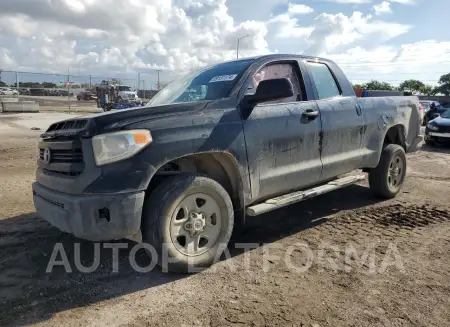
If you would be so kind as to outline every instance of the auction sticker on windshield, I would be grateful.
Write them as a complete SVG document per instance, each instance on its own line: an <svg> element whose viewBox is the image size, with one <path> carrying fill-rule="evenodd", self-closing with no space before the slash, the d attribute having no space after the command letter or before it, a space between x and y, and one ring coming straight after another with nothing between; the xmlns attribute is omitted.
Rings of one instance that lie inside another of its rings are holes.
<svg viewBox="0 0 450 327"><path fill-rule="evenodd" d="M209 82L209 83L222 82L226 81L230 81L234 80L237 76L237 74L233 74L231 75L225 75L213 77Z"/></svg>

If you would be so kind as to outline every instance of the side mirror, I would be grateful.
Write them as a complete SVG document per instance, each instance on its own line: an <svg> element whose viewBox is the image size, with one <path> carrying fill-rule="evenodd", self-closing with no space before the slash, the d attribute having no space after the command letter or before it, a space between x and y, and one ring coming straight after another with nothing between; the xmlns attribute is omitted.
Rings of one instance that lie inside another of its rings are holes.
<svg viewBox="0 0 450 327"><path fill-rule="evenodd" d="M274 79L270 79L261 81L258 86L254 95L248 95L244 96L243 101L243 106L249 108L253 108L259 103L263 102L276 100L284 98L292 97L294 94L293 85L289 78L278 78Z"/></svg>
<svg viewBox="0 0 450 327"><path fill-rule="evenodd" d="M432 115L432 119L434 119L441 116L440 115L439 113L435 113L433 114Z"/></svg>

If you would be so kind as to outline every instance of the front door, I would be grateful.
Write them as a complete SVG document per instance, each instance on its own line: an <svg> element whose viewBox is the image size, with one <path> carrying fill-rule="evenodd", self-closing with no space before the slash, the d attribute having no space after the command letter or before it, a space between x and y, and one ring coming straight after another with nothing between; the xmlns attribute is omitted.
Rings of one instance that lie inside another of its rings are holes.
<svg viewBox="0 0 450 327"><path fill-rule="evenodd" d="M253 85L250 89L255 89L259 81L266 79L289 77L294 86L294 97L280 100L269 103L262 103L257 105L243 122L251 181L253 201L272 197L315 184L319 181L322 169L319 149L321 126L320 116L313 117L305 115L306 112L318 112L316 101L301 101L306 99L303 83L297 62L286 62L266 66L256 73L253 79Z"/></svg>

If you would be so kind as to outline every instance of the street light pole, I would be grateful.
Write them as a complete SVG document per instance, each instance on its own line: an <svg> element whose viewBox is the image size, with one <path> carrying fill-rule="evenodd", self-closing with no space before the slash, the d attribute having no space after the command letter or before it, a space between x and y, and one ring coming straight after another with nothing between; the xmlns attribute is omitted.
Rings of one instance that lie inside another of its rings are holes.
<svg viewBox="0 0 450 327"><path fill-rule="evenodd" d="M237 38L237 59L239 59L239 48L240 42L241 40L246 38L250 36L251 35L247 34L245 35Z"/></svg>
<svg viewBox="0 0 450 327"><path fill-rule="evenodd" d="M70 95L70 64L68 64L68 76L67 80L68 88L68 103L69 115L71 112Z"/></svg>

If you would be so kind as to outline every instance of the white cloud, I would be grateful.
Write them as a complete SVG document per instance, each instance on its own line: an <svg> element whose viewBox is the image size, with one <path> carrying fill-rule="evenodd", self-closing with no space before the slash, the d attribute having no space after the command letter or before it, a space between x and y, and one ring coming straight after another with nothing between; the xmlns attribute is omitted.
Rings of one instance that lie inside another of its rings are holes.
<svg viewBox="0 0 450 327"><path fill-rule="evenodd" d="M394 3L404 4L411 5L416 3L416 0L389 0Z"/></svg>
<svg viewBox="0 0 450 327"><path fill-rule="evenodd" d="M237 25L228 12L225 0L61 0L56 3L45 0L24 1L10 0L1 0L0 5L0 46L9 49L16 65L16 69L25 70L43 69L57 71L65 71L69 63L87 70L100 68L105 71L128 70L159 67L170 70L183 71L222 60L234 58L237 36L248 34L252 36L241 43L242 56L269 52L266 40L267 29L265 23L254 21L245 21ZM11 61L2 53L0 64L2 66L11 65Z"/></svg>
<svg viewBox="0 0 450 327"><path fill-rule="evenodd" d="M288 8L288 13L293 14L306 14L313 13L314 11L314 9L309 6L302 4L295 4L289 3Z"/></svg>
<svg viewBox="0 0 450 327"><path fill-rule="evenodd" d="M373 0L323 0L325 1L337 3L342 4L362 4L369 3ZM401 1L403 0L399 0Z"/></svg>
<svg viewBox="0 0 450 327"><path fill-rule="evenodd" d="M360 47L355 47L339 54L328 54L327 56L337 62L353 83L363 83L373 79L386 81L394 85L398 85L403 81L407 79L418 79L423 81L427 84L436 84L440 76L449 71L450 71L450 42L439 42L432 40L401 45L400 49L392 46L380 46L372 50L366 50Z"/></svg>
<svg viewBox="0 0 450 327"><path fill-rule="evenodd" d="M406 33L410 28L410 26L405 25L374 20L370 14L365 16L360 12L355 12L349 17L341 13L333 15L324 13L315 18L314 29L308 38L309 46L306 53L316 55L325 54L334 51L339 48L347 48L355 43L370 40L372 46L377 43L380 44L399 35Z"/></svg>
<svg viewBox="0 0 450 327"><path fill-rule="evenodd" d="M392 10L390 6L390 3L386 1L384 1L377 5L374 5L373 7L373 11L374 9L376 15L379 15L388 13L392 13Z"/></svg>
<svg viewBox="0 0 450 327"><path fill-rule="evenodd" d="M267 19L235 19L228 10L228 0L32 0L0 0L0 69L66 73L69 65L72 72L80 70L85 75L113 76L120 73L129 72L130 76L136 76L136 71L149 71L153 69L171 70L177 74L204 65L235 58L237 38L249 34L240 44L240 56L259 55L274 52L302 53L330 57L340 63L349 76L355 80L377 78L395 81L410 78L437 80L442 72L450 69L450 42L422 41L395 47L394 38L410 31L411 26L389 21L383 21L381 16L374 16L357 12L347 15L340 13L321 13L311 22L313 8L284 0L261 0L260 5L255 11L269 15L267 8L285 8L285 12ZM354 3L362 0L335 0L339 2ZM391 2L413 3L409 0L392 0ZM243 7L252 9L246 1Z"/></svg>

